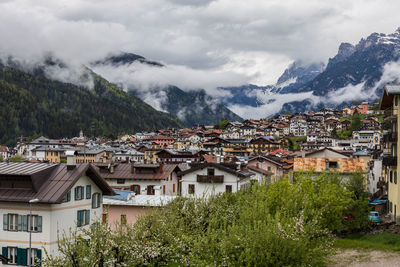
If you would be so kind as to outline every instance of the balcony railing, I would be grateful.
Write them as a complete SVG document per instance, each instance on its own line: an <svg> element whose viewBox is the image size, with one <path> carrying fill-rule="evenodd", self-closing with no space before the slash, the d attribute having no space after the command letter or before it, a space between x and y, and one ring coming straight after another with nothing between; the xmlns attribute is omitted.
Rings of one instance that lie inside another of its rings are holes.
<svg viewBox="0 0 400 267"><path fill-rule="evenodd" d="M383 138L385 143L392 142L397 142L397 138L398 134L397 132L388 132L384 134Z"/></svg>
<svg viewBox="0 0 400 267"><path fill-rule="evenodd" d="M224 176L222 175L197 175L197 182L202 183L223 183L224 181Z"/></svg>
<svg viewBox="0 0 400 267"><path fill-rule="evenodd" d="M385 166L397 166L397 157L386 155L384 155L382 164Z"/></svg>
<svg viewBox="0 0 400 267"><path fill-rule="evenodd" d="M393 155L392 152L392 148L384 148L383 150L383 154L386 155L390 156Z"/></svg>
<svg viewBox="0 0 400 267"><path fill-rule="evenodd" d="M384 112L384 116L385 120L393 120L397 119L397 110L395 109L390 109L392 108L385 110Z"/></svg>

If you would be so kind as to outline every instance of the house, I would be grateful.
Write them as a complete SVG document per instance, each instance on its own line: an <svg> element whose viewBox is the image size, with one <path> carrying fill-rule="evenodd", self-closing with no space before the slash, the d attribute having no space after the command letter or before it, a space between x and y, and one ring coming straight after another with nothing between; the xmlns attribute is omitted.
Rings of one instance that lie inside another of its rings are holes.
<svg viewBox="0 0 400 267"><path fill-rule="evenodd" d="M133 225L140 218L138 217L144 216L150 212L154 211L158 207L165 205L174 200L176 196L168 195L136 195L134 192L125 190L114 190L116 194L113 196L109 196L107 195L103 197L103 211L102 222L108 224L112 229L116 229L120 225Z"/></svg>
<svg viewBox="0 0 400 267"><path fill-rule="evenodd" d="M193 151L185 150L179 150L165 149L160 151L155 154L157 157L157 161L158 163L169 164L174 164L185 163L188 161L192 162L196 162L200 161L201 155L206 153L200 150Z"/></svg>
<svg viewBox="0 0 400 267"><path fill-rule="evenodd" d="M145 140L153 142L157 144L162 147L168 147L168 146L173 144L174 142L174 138L168 136L160 135L155 135L157 136L153 136L149 137L146 139Z"/></svg>
<svg viewBox="0 0 400 267"><path fill-rule="evenodd" d="M126 149L115 152L113 155L117 161L124 161L131 162L144 163L144 153L138 151L133 149Z"/></svg>
<svg viewBox="0 0 400 267"><path fill-rule="evenodd" d="M261 178L265 177L271 182L275 181L280 178L287 174L290 168L288 168L289 163L282 161L282 157L268 156L257 156L249 159L247 167L251 172L255 172L255 177L260 183L263 179Z"/></svg>
<svg viewBox="0 0 400 267"><path fill-rule="evenodd" d="M190 164L190 168L184 171L178 173L180 182L179 191L182 196L187 197L194 197L198 198L207 197L213 194L228 192L236 192L249 186L250 186L250 179L254 174L243 168L239 164L217 163L209 163L200 163Z"/></svg>
<svg viewBox="0 0 400 267"><path fill-rule="evenodd" d="M317 173L328 172L332 172L340 174L340 176L345 177L352 174L357 172L366 173L366 170L364 160L360 158L314 158L316 157L310 158L303 158L295 157L294 162L293 171L296 172L309 171L313 171Z"/></svg>
<svg viewBox="0 0 400 267"><path fill-rule="evenodd" d="M101 176L113 189L128 190L132 191L137 195L143 194L146 195L154 195L157 193L164 195L176 195L178 192L178 185L177 172L181 171L183 167L180 167L176 164L150 164L128 163L123 163L114 162L110 163L96 163L94 166Z"/></svg>
<svg viewBox="0 0 400 267"><path fill-rule="evenodd" d="M7 258L8 264L26 266L29 261L29 230L32 230L32 258L36 257L40 260L45 257L44 248L52 255L57 254L59 234L64 232L68 234L70 230L79 227L87 227L100 220L103 212L102 205L102 195L113 195L114 193L110 186L104 181L91 164L76 164L72 155L66 164L28 163L0 163L0 216L2 224L0 231L0 244L2 257ZM32 209L32 223L30 223L30 205Z"/></svg>
<svg viewBox="0 0 400 267"><path fill-rule="evenodd" d="M400 181L398 181L398 175L400 166L399 157L399 151L397 147L399 137L398 125L400 120L399 116L400 112L399 111L400 85L386 85L385 87L380 105L380 109L384 111L384 120L390 124L390 129L385 139L383 160L382 163L385 175L384 182L387 182L388 186L389 213L393 221L399 224L400 220L398 206L400 210Z"/></svg>
<svg viewBox="0 0 400 267"><path fill-rule="evenodd" d="M363 130L359 131L353 131L352 135L354 140L361 141L365 141L373 146L380 145L381 141L381 135L382 135L380 130Z"/></svg>
<svg viewBox="0 0 400 267"><path fill-rule="evenodd" d="M81 150L77 151L76 162L79 163L87 163L102 162L106 160L107 159L106 155L106 151L103 149L86 149L86 147L85 147Z"/></svg>
<svg viewBox="0 0 400 267"><path fill-rule="evenodd" d="M254 154L263 154L268 152L273 151L280 148L280 143L276 141L275 141L273 137L265 136L261 137L259 137L250 141L250 145L252 149Z"/></svg>
<svg viewBox="0 0 400 267"><path fill-rule="evenodd" d="M4 146L0 146L0 161L3 160L7 160L10 156L10 152L8 148L9 147Z"/></svg>

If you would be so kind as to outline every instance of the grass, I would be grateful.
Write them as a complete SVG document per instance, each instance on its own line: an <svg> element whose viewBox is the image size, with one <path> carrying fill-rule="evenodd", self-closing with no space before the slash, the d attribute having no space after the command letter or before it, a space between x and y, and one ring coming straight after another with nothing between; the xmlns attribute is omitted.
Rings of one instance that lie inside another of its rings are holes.
<svg viewBox="0 0 400 267"><path fill-rule="evenodd" d="M400 251L400 234L394 234L386 232L380 234L374 234L376 235L368 234L364 235L360 234L351 234L343 238L337 239L335 242L335 247L339 248L348 249L352 248L380 250L387 251Z"/></svg>

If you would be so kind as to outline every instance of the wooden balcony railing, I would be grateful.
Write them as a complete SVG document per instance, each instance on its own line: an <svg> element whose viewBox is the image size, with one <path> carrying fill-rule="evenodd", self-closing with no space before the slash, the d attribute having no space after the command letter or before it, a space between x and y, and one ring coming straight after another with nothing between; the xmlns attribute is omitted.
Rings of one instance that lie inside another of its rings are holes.
<svg viewBox="0 0 400 267"><path fill-rule="evenodd" d="M223 183L224 181L224 175L197 175L197 182L202 183Z"/></svg>

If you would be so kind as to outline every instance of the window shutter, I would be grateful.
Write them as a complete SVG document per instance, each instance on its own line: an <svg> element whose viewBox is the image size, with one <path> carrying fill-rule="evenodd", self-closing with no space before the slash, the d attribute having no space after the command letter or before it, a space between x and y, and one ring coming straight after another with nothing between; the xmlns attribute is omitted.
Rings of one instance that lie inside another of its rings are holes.
<svg viewBox="0 0 400 267"><path fill-rule="evenodd" d="M23 225L22 229L23 227L22 231L28 231L28 217L27 215L23 215Z"/></svg>
<svg viewBox="0 0 400 267"><path fill-rule="evenodd" d="M35 250L37 251L37 255L36 255L38 259L39 262L38 262L37 266L41 266L42 254L42 250L40 249Z"/></svg>
<svg viewBox="0 0 400 267"><path fill-rule="evenodd" d="M78 187L75 187L74 190L74 199L77 200L78 200Z"/></svg>
<svg viewBox="0 0 400 267"><path fill-rule="evenodd" d="M8 251L7 247L2 247L2 256L6 258L8 258ZM2 261L3 264L8 264L8 262L6 261Z"/></svg>
<svg viewBox="0 0 400 267"><path fill-rule="evenodd" d="M17 248L17 264L20 265L26 266L27 264L27 249L21 248Z"/></svg>
<svg viewBox="0 0 400 267"><path fill-rule="evenodd" d="M99 193L97 193L97 207L100 207L101 194Z"/></svg>
<svg viewBox="0 0 400 267"><path fill-rule="evenodd" d="M38 225L37 226L37 230L38 232L42 232L42 216L38 216L38 222L37 220Z"/></svg>
<svg viewBox="0 0 400 267"><path fill-rule="evenodd" d="M95 194L93 194L92 201L92 209L94 209L96 204Z"/></svg>
<svg viewBox="0 0 400 267"><path fill-rule="evenodd" d="M84 188L82 185L80 188L81 192L80 199L84 199Z"/></svg>
<svg viewBox="0 0 400 267"><path fill-rule="evenodd" d="M3 217L3 230L7 231L8 229L8 214L4 214Z"/></svg>
<svg viewBox="0 0 400 267"><path fill-rule="evenodd" d="M90 224L90 210L86 210L85 215L85 225Z"/></svg>
<svg viewBox="0 0 400 267"><path fill-rule="evenodd" d="M86 188L86 198L89 199L91 198L91 185L87 185Z"/></svg>
<svg viewBox="0 0 400 267"><path fill-rule="evenodd" d="M17 218L17 229L18 231L22 231L22 215L18 215Z"/></svg>
<svg viewBox="0 0 400 267"><path fill-rule="evenodd" d="M67 196L67 201L68 203L71 199L71 191L68 191Z"/></svg>
<svg viewBox="0 0 400 267"><path fill-rule="evenodd" d="M81 223L81 211L77 211L77 225L79 228L82 224Z"/></svg>

